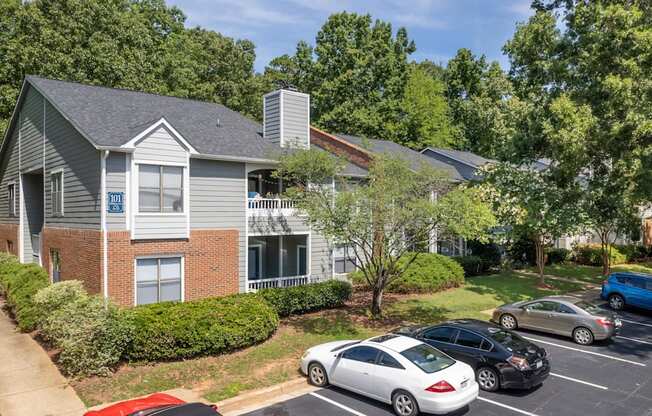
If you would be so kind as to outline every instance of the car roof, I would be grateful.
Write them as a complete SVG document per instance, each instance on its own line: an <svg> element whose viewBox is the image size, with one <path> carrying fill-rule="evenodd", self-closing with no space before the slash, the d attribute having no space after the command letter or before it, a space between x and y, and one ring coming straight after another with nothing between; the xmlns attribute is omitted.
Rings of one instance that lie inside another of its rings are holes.
<svg viewBox="0 0 652 416"><path fill-rule="evenodd" d="M642 273L632 272L615 272L610 275L610 277L613 276L619 276L617 275L623 276L627 276L638 277L646 279L652 279L652 275Z"/></svg>
<svg viewBox="0 0 652 416"><path fill-rule="evenodd" d="M455 320L450 320L433 326L433 327L446 326L452 326L469 330L477 332L487 336L491 335L489 328L494 328L492 329L498 328L495 324L488 322L475 319L457 319Z"/></svg>
<svg viewBox="0 0 652 416"><path fill-rule="evenodd" d="M534 300L535 301L561 301L568 302L574 304L583 299L574 296L566 295L550 295L552 296L548 296Z"/></svg>
<svg viewBox="0 0 652 416"><path fill-rule="evenodd" d="M414 338L395 334L388 334L370 338L360 344L376 347L380 345L395 352L400 353L415 346L423 344L422 342Z"/></svg>

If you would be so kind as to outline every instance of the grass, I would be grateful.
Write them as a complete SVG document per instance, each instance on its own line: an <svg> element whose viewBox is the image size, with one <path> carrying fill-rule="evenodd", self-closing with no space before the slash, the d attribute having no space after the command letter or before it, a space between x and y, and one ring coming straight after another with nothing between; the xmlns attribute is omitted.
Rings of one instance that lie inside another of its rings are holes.
<svg viewBox="0 0 652 416"><path fill-rule="evenodd" d="M604 279L601 266L589 266L567 263L565 264L558 264L546 266L544 273L546 274L587 283L597 284L601 284ZM652 274L652 263L639 263L635 264L624 264L612 266L612 271L628 271L642 273ZM532 267L527 270L534 273L538 273L537 267Z"/></svg>
<svg viewBox="0 0 652 416"><path fill-rule="evenodd" d="M385 315L383 319L372 321L367 314L368 294L357 293L351 305L344 308L296 317L284 320L276 334L264 343L232 354L198 358L189 360L145 365L131 364L125 366L109 377L98 377L72 381L72 385L87 406L120 400L178 387L193 389L212 402L235 396L243 391L268 386L294 378L299 377L298 362L302 353L310 346L333 340L366 338L407 323L435 323L448 319L466 317L487 319L488 315L482 312L505 303L550 294L562 293L582 289L581 282L574 283L552 280L546 282L553 288L549 290L536 288L536 278L518 273L506 273L498 275L470 278L463 287L426 295L387 295L385 302Z"/></svg>

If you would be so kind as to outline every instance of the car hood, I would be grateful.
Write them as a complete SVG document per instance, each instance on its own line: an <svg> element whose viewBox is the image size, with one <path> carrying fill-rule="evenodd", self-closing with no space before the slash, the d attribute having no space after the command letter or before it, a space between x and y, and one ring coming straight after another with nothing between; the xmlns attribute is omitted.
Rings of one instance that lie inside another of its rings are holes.
<svg viewBox="0 0 652 416"><path fill-rule="evenodd" d="M547 355L545 349L531 342L525 340L523 341L514 341L512 345L506 346L505 344L504 346L508 351L515 355L526 358L529 363L532 363L546 356Z"/></svg>

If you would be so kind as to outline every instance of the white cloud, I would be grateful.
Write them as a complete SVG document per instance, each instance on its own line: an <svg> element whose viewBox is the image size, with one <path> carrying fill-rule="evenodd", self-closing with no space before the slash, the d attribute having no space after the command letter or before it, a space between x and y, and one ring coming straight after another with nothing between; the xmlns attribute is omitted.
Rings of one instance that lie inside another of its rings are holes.
<svg viewBox="0 0 652 416"><path fill-rule="evenodd" d="M534 13L531 7L531 0L518 0L509 4L506 9L510 12L515 14L521 17L527 17Z"/></svg>

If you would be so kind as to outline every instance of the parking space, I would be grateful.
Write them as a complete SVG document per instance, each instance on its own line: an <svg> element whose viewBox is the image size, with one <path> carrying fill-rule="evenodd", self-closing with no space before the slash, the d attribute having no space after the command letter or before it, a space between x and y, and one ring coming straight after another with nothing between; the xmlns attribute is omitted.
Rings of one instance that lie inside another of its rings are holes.
<svg viewBox="0 0 652 416"><path fill-rule="evenodd" d="M480 397L467 408L456 412L452 416L507 416L511 415L540 416L614 416L652 416L652 314L639 311L627 311L619 314L625 319L621 335L610 342L597 342L591 346L579 346L568 339L529 331L518 331L525 337L543 347L548 351L552 365L551 375L541 387L528 391L502 391L495 393L481 392ZM389 406L337 388L331 387L249 413L248 416L354 415L358 416L393 415L392 410Z"/></svg>

